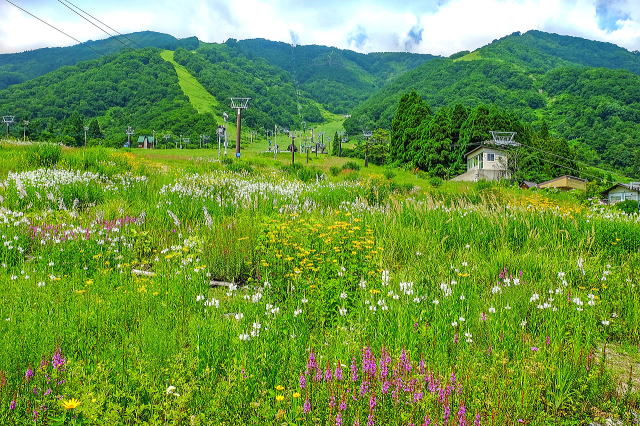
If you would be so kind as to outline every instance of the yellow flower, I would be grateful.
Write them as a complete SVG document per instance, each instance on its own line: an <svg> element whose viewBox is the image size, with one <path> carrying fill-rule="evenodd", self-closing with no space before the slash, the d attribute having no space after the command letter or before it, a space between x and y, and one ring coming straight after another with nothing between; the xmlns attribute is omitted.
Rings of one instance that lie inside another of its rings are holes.
<svg viewBox="0 0 640 426"><path fill-rule="evenodd" d="M277 395L276 397L276 401L280 402L284 400L284 396L282 395Z"/></svg>
<svg viewBox="0 0 640 426"><path fill-rule="evenodd" d="M294 392L293 394L293 398L298 398L302 395L298 392Z"/></svg>
<svg viewBox="0 0 640 426"><path fill-rule="evenodd" d="M77 408L81 403L80 401L74 398L67 400L63 400L61 403L63 407L64 408L68 410Z"/></svg>
<svg viewBox="0 0 640 426"><path fill-rule="evenodd" d="M282 385L278 385L274 388L279 391L283 391L285 389Z"/></svg>

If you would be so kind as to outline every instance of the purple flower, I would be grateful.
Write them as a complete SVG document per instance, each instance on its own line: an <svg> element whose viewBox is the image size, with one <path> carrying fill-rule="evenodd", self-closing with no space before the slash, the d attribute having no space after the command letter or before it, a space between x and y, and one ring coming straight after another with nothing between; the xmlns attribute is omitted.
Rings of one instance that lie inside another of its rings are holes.
<svg viewBox="0 0 640 426"><path fill-rule="evenodd" d="M465 408L464 404L461 404L459 408L459 410L457 414L458 418L458 425L461 426L465 426L466 424L466 406Z"/></svg>
<svg viewBox="0 0 640 426"><path fill-rule="evenodd" d="M343 399L340 403L339 406L340 411L345 411L347 409L347 405L346 400Z"/></svg>
<svg viewBox="0 0 640 426"><path fill-rule="evenodd" d="M338 362L338 364L336 367L334 375L336 380L340 381L343 380L343 374L342 367L340 362Z"/></svg>
<svg viewBox="0 0 640 426"><path fill-rule="evenodd" d="M323 376L322 375L322 371L319 369L317 369L316 372L314 379L314 381L318 382L322 381Z"/></svg>
<svg viewBox="0 0 640 426"><path fill-rule="evenodd" d="M486 321L487 319L487 317L485 312L482 312L480 318L481 321Z"/></svg>
<svg viewBox="0 0 640 426"><path fill-rule="evenodd" d="M427 416L425 416L423 426L430 426L431 424L431 419Z"/></svg>
<svg viewBox="0 0 640 426"><path fill-rule="evenodd" d="M299 384L300 388L304 389L305 388L306 388L307 381L306 380L306 376L303 374L300 375Z"/></svg>
<svg viewBox="0 0 640 426"><path fill-rule="evenodd" d="M341 426L343 425L342 416L342 412L338 412L338 414L336 416L336 426Z"/></svg>
<svg viewBox="0 0 640 426"><path fill-rule="evenodd" d="M306 399L303 405L303 413L307 414L308 413L311 411L311 406L309 398L306 398Z"/></svg>
<svg viewBox="0 0 640 426"><path fill-rule="evenodd" d="M377 404L377 399L375 395L373 395L370 397L369 404L369 408L372 412L374 410Z"/></svg>
<svg viewBox="0 0 640 426"><path fill-rule="evenodd" d="M30 380L34 375L34 374L33 370L30 367L26 370L25 374L25 378L26 380Z"/></svg>
<svg viewBox="0 0 640 426"><path fill-rule="evenodd" d="M369 388L369 385L367 381L365 380L361 383L360 388L360 395L361 397L364 396L367 392Z"/></svg>
<svg viewBox="0 0 640 426"><path fill-rule="evenodd" d="M362 366L363 372L367 373L371 376L375 376L377 367L375 358L372 353L370 347L366 346L363 350L362 357Z"/></svg>
<svg viewBox="0 0 640 426"><path fill-rule="evenodd" d="M459 340L458 334L456 334L458 333L454 334L454 336L453 340L455 344L457 344Z"/></svg>
<svg viewBox="0 0 640 426"><path fill-rule="evenodd" d="M35 386L32 390L33 394L36 395L38 394L38 388L36 387Z"/></svg>
<svg viewBox="0 0 640 426"><path fill-rule="evenodd" d="M353 357L352 360L351 367L350 365L351 375L351 380L354 382L358 380L358 372L355 357Z"/></svg>
<svg viewBox="0 0 640 426"><path fill-rule="evenodd" d="M423 399L423 393L421 392L416 392L414 395L413 400L414 402L418 402Z"/></svg>
<svg viewBox="0 0 640 426"><path fill-rule="evenodd" d="M17 404L16 400L12 400L9 407L10 410L15 410Z"/></svg>
<svg viewBox="0 0 640 426"><path fill-rule="evenodd" d="M45 389L44 396L48 396L50 393L51 395L52 389L50 388L49 387L46 391Z"/></svg>
<svg viewBox="0 0 640 426"><path fill-rule="evenodd" d="M382 385L381 392L383 394L387 394L391 385L391 383L390 382L385 380Z"/></svg>
<svg viewBox="0 0 640 426"><path fill-rule="evenodd" d="M539 349L540 348L533 346L535 347L531 347L531 349L533 352L537 352Z"/></svg>
<svg viewBox="0 0 640 426"><path fill-rule="evenodd" d="M52 365L54 369L63 371L63 366L65 365L66 361L61 352L61 348L58 348L55 352L52 358Z"/></svg>
<svg viewBox="0 0 640 426"><path fill-rule="evenodd" d="M367 426L374 426L373 413L370 413L368 416L367 422Z"/></svg>
<svg viewBox="0 0 640 426"><path fill-rule="evenodd" d="M456 381L456 377L455 372L452 372L450 377L450 381L452 385L455 385Z"/></svg>
<svg viewBox="0 0 640 426"><path fill-rule="evenodd" d="M545 341L546 345L550 345L550 336L547 335Z"/></svg>
<svg viewBox="0 0 640 426"><path fill-rule="evenodd" d="M331 381L333 377L332 374L331 370L329 366L327 366L327 367L324 374L324 378L326 382L327 382Z"/></svg>
<svg viewBox="0 0 640 426"><path fill-rule="evenodd" d="M451 413L450 407L448 404L444 406L443 415L443 423L447 423L448 419L449 420Z"/></svg>
<svg viewBox="0 0 640 426"><path fill-rule="evenodd" d="M307 374L310 374L310 371L317 368L317 364L315 356L315 355L312 350L309 355L309 358L307 364Z"/></svg>
<svg viewBox="0 0 640 426"><path fill-rule="evenodd" d="M334 408L336 404L335 401L335 397L336 396L332 395L329 400L329 406L332 408Z"/></svg>
<svg viewBox="0 0 640 426"><path fill-rule="evenodd" d="M479 413L477 413L474 420L474 426L480 426L481 418L481 414Z"/></svg>

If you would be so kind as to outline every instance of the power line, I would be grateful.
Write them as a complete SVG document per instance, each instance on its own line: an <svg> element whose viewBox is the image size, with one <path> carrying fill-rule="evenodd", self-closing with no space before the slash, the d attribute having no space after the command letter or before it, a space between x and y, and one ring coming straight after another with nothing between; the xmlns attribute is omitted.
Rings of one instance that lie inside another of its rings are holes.
<svg viewBox="0 0 640 426"><path fill-rule="evenodd" d="M70 6L64 2L60 0L58 0L58 2L70 10L74 13L82 18L109 36L114 38L126 47L130 47L128 45L118 38L113 36L113 35L92 21Z"/></svg>
<svg viewBox="0 0 640 426"><path fill-rule="evenodd" d="M138 46L138 47L142 48L144 47L140 45L136 42L125 35L121 33L104 22L87 12L70 1L66 0L64 0L66 4L67 3L86 15L90 17L94 20L105 26L107 28L119 35L127 40L131 43Z"/></svg>
<svg viewBox="0 0 640 426"><path fill-rule="evenodd" d="M101 56L103 55L98 51L89 45L81 41L42 19L30 12L18 5L9 0L5 0L10 4L19 9L25 13L59 32L72 39L78 43L84 45L98 55Z"/></svg>

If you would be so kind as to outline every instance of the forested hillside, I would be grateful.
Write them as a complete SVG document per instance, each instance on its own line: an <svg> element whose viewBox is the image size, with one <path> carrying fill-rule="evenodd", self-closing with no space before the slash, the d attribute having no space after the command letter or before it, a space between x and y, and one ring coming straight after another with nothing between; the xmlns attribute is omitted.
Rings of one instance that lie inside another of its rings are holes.
<svg viewBox="0 0 640 426"><path fill-rule="evenodd" d="M358 133L363 126L389 128L399 100L404 93L414 89L433 109L460 104L471 108L480 105L494 105L509 109L525 122L538 127L547 122L552 134L569 140L576 151L580 160L593 164L610 166L634 174L640 162L640 76L626 69L592 68L583 65L589 63L604 64L609 63L616 68L640 69L640 57L614 45L538 32L530 32L523 35L512 35L474 52L429 62L397 78L355 109L345 126L353 134ZM591 46L596 53L588 55Z"/></svg>
<svg viewBox="0 0 640 426"><path fill-rule="evenodd" d="M179 47L190 49L196 48L200 42L194 37L179 40L171 35L149 31L145 31L95 41L89 41L83 44L66 47L46 48L12 54L0 54L0 89L40 76L66 65L74 65L82 61L93 59L129 48L135 48L154 47L173 50Z"/></svg>

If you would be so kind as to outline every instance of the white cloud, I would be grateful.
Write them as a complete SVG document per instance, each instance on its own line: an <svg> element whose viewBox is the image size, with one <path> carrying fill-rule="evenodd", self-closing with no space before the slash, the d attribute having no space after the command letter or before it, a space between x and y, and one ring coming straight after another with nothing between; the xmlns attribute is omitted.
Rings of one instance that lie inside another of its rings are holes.
<svg viewBox="0 0 640 426"><path fill-rule="evenodd" d="M537 29L611 42L633 50L640 49L640 2L633 0L454 0L406 1L400 6L393 0L372 0L307 2L303 7L299 0L202 0L187 2L168 0L145 1L139 0L103 2L91 4L87 1L75 0L77 4L123 33L149 29L184 37L194 35L204 41L221 42L231 37L239 39L259 37L286 42L295 34L301 44L320 44L365 51L399 51L407 47L416 52L448 55L461 50L472 50L513 32ZM0 29L0 52L18 51L36 47L68 45L76 43L6 3L0 3L0 14L6 18ZM29 10L81 40L103 38L104 34L56 2L33 0L19 3ZM605 11L608 28L601 28ZM421 34L422 38L408 36L413 28L413 35Z"/></svg>

